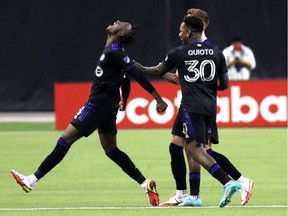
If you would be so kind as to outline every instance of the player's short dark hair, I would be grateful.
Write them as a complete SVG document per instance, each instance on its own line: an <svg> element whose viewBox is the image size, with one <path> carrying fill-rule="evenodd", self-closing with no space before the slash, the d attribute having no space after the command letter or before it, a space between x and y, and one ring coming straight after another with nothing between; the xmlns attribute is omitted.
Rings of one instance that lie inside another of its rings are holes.
<svg viewBox="0 0 288 216"><path fill-rule="evenodd" d="M191 27L192 32L202 32L204 28L204 26L203 21L199 18L195 16L191 15L187 15L185 16L184 17L183 21L190 29Z"/></svg>
<svg viewBox="0 0 288 216"><path fill-rule="evenodd" d="M138 25L132 25L131 30L123 36L120 38L120 42L126 46L130 45L131 44L135 41L136 37L136 30L138 29Z"/></svg>

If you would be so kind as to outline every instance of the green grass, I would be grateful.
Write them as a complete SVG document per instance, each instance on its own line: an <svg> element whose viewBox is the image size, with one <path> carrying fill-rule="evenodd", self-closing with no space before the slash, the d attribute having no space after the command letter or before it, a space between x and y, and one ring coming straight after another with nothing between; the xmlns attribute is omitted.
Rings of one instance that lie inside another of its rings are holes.
<svg viewBox="0 0 288 216"><path fill-rule="evenodd" d="M26 123L20 122L12 122L14 123L8 122L1 122L0 125L0 130L1 132L6 131L43 131L52 130L55 128L53 123L49 122L43 122L39 123L31 122L24 122Z"/></svg>
<svg viewBox="0 0 288 216"><path fill-rule="evenodd" d="M221 144L214 146L214 150L225 154L244 175L251 178L255 181L252 198L246 206L241 206L239 193L234 196L231 204L223 209L217 207L223 192L221 184L210 176L206 171L202 169L201 194L203 208L160 208L150 207L146 197L141 188L106 157L99 143L97 133L76 142L62 162L38 183L35 189L29 194L24 193L15 182L10 173L12 168L26 175L34 172L43 160L53 149L56 141L62 132L53 130L53 123L0 123L0 144L1 148L0 159L0 215L19 215L24 216L45 215L106 215L155 215L159 216L196 214L201 215L226 216L230 215L241 216L245 215L262 216L278 216L287 215L287 128L259 128L237 129L219 129L219 135ZM165 201L171 196L175 194L175 185L170 169L170 157L168 151L168 147L170 140L170 129L157 129L153 130L118 130L118 146L126 152L145 176L156 180L161 201Z"/></svg>

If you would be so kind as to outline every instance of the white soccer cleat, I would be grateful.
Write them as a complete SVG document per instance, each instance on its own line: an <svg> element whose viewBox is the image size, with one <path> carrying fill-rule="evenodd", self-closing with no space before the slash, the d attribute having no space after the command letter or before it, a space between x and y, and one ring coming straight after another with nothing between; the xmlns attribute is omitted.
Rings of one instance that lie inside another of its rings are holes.
<svg viewBox="0 0 288 216"><path fill-rule="evenodd" d="M177 206L182 207L188 206L191 207L191 206L194 207L200 207L202 206L202 202L200 198L198 197L200 196L194 196L188 195L184 201Z"/></svg>
<svg viewBox="0 0 288 216"><path fill-rule="evenodd" d="M178 198L176 195L172 197L167 201L162 203L158 206L166 207L173 206L177 206L184 201L187 196L187 195L181 198Z"/></svg>
<svg viewBox="0 0 288 216"><path fill-rule="evenodd" d="M254 183L252 179L245 178L244 182L239 184L241 184L241 187L239 191L241 195L241 204L244 205L248 202L252 194L252 190Z"/></svg>
<svg viewBox="0 0 288 216"><path fill-rule="evenodd" d="M23 175L19 173L14 170L11 170L11 174L12 174L16 181L22 188L26 193L30 192L35 187L31 186L29 179L28 178L28 177Z"/></svg>

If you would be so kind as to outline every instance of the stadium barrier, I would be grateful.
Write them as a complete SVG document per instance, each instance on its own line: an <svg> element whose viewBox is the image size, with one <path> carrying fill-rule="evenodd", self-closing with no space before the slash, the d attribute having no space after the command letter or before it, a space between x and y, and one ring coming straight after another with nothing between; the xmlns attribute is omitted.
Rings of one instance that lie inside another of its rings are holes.
<svg viewBox="0 0 288 216"><path fill-rule="evenodd" d="M217 97L217 121L218 127L287 127L287 80L252 80L250 81L231 81L230 88L224 91L219 91ZM164 113L158 113L155 108L156 104L151 95L141 88L139 84L135 82L131 82L131 91L125 112L118 112L117 121L117 128L171 128L177 112L181 99L181 93L180 86L174 85L164 81L160 82L151 82L169 105L167 109ZM55 128L58 130L63 130L87 100L90 93L91 83L54 83L55 113Z"/></svg>

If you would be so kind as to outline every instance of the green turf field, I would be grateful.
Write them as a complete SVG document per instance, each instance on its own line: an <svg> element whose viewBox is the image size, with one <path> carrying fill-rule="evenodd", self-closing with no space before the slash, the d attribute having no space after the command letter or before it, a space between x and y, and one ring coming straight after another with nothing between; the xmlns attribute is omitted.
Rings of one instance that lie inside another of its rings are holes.
<svg viewBox="0 0 288 216"><path fill-rule="evenodd" d="M211 177L206 171L202 169L201 196L203 207L199 208L160 208L151 207L142 189L105 156L101 148L96 133L88 138L83 138L75 144L62 162L38 183L36 187L31 193L27 194L18 186L9 171L14 169L24 174L29 174L35 171L44 158L53 149L61 131L54 131L52 123L0 123L0 144L1 148L0 161L0 215L19 215L23 216L44 215L71 215L75 216L88 215L135 215L139 216L146 215L155 215L159 216L192 214L204 216L231 216L251 216L278 216L287 215L287 128L258 128L236 129L220 129L219 133L221 145L214 146L214 150L224 153L244 175L254 180L255 184L252 197L246 206L240 206L240 193L235 194L231 204L223 209L218 207L223 191L222 185ZM128 154L145 176L156 180L161 201L165 201L175 193L174 181L170 170L170 157L168 151L168 147L170 140L170 129L157 129L153 130L118 130L118 146Z"/></svg>

